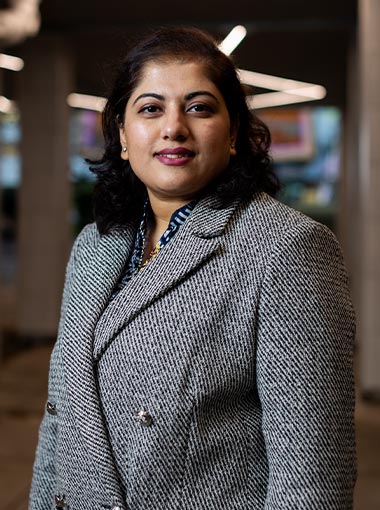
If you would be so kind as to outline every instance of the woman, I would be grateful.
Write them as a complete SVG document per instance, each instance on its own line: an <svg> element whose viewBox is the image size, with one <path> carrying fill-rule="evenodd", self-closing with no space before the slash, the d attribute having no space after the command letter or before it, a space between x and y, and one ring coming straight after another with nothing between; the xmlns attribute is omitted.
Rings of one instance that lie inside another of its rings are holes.
<svg viewBox="0 0 380 510"><path fill-rule="evenodd" d="M85 228L74 245L67 272L59 334L51 359L47 410L41 426L30 503L30 509L67 508L71 510L104 509L307 509L350 509L355 478L355 454L353 420L354 396L352 366L354 319L341 252L330 230L271 198L277 185L269 166L269 132L249 111L233 64L206 34L194 29L163 29L137 44L121 66L102 118L106 143L104 157L95 165L98 181L95 202L96 223Z"/></svg>

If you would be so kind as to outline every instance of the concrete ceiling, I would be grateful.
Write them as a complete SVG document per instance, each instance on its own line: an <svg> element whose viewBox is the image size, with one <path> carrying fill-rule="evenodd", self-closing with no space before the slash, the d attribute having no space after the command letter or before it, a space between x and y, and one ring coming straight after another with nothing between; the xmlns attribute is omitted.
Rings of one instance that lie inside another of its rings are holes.
<svg viewBox="0 0 380 510"><path fill-rule="evenodd" d="M336 104L344 109L348 53L355 40L356 16L356 0L319 0L315 2L304 0L235 0L231 2L211 0L181 3L168 0L147 0L131 2L116 0L44 0L41 5L42 23L41 36L52 34L62 35L72 49L75 60L76 86L78 92L103 95L107 88L107 79L113 67L129 46L130 42L155 27L163 25L193 25L207 30L221 40L235 24L245 24L249 34L235 52L234 59L239 67L320 84L327 88L328 95L323 104ZM13 53L17 54L17 47Z"/></svg>

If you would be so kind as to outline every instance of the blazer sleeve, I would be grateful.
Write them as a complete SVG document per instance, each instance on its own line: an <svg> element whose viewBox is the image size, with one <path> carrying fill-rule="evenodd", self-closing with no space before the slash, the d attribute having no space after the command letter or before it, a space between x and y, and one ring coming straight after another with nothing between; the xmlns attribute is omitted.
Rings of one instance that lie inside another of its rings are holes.
<svg viewBox="0 0 380 510"><path fill-rule="evenodd" d="M37 446L33 470L33 474L29 499L29 510L46 510L50 508L54 508L54 499L56 483L55 459L57 432L57 416L48 413L45 406L45 412L40 426ZM66 269L66 273L61 308L61 312L58 333L58 338L53 349L50 362L48 389L48 401L55 404L59 397L60 389L59 385L62 377L61 371L60 354L60 333L64 323L65 315L71 287L71 283L75 273L75 268L80 247L83 237L84 232L83 230L74 243Z"/></svg>
<svg viewBox="0 0 380 510"><path fill-rule="evenodd" d="M353 492L356 476L356 464L354 422L354 392L353 359L355 320L348 287L348 280L339 245L334 236L326 227L310 220L304 220L286 233L275 248L264 278L258 311L257 348L257 381L263 416L263 431L267 453L269 478L265 510L308 510L316 508L323 510L350 510L353 506Z"/></svg>

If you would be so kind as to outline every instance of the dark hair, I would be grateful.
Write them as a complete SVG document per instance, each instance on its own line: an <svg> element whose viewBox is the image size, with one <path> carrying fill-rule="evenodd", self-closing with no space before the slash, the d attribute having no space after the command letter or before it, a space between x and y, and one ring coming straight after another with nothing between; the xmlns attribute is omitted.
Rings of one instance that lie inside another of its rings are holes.
<svg viewBox="0 0 380 510"><path fill-rule="evenodd" d="M278 181L273 171L269 155L270 135L268 128L247 106L244 91L238 77L236 68L231 59L221 52L213 38L199 29L193 28L163 28L153 33L141 41L129 52L117 71L116 78L104 110L102 121L105 144L105 150L101 160L92 161L91 169L97 176L94 198L94 210L96 222L100 233L107 233L111 228L123 226L128 221L135 220L140 216L146 195L145 185L136 177L129 163L121 158L121 146L119 136L119 125L123 122L126 105L131 95L138 84L145 65L150 62L179 60L184 61L195 61L203 63L206 75L216 86L224 98L230 117L231 125L238 126L236 145L236 156L231 157L230 164L212 186L219 198L219 207L224 207L233 200L239 197L243 199L252 197L255 192L265 191L274 196L278 189Z"/></svg>

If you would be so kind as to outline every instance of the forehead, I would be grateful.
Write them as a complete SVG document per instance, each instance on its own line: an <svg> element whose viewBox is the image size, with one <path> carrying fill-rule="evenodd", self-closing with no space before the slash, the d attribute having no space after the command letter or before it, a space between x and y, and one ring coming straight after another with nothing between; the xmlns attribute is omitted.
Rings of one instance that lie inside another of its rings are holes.
<svg viewBox="0 0 380 510"><path fill-rule="evenodd" d="M163 62L149 62L145 64L142 70L140 78L131 96L132 97L144 92L158 92L163 93L184 94L197 90L208 90L221 98L221 94L215 84L211 81L207 75L204 64L190 61L167 61Z"/></svg>

